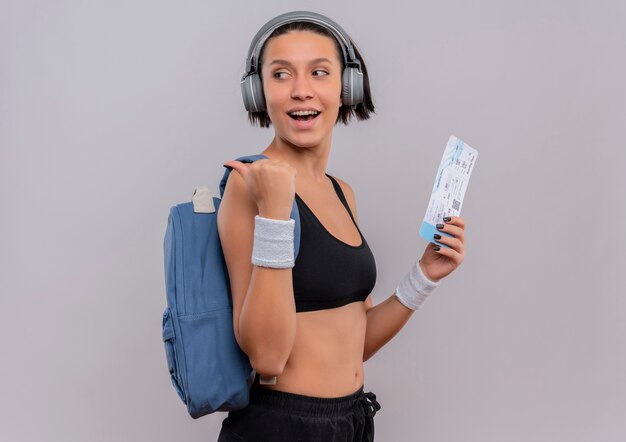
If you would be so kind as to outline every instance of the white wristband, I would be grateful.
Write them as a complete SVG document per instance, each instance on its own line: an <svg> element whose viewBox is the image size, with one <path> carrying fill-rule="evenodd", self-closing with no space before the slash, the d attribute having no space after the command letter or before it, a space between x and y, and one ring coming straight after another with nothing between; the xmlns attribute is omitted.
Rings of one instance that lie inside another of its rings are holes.
<svg viewBox="0 0 626 442"><path fill-rule="evenodd" d="M252 264L259 266L273 268L291 268L295 265L294 252L294 234L295 222L293 219L285 220L281 220L266 218L256 215L255 218L254 239L252 257Z"/></svg>
<svg viewBox="0 0 626 442"><path fill-rule="evenodd" d="M428 279L421 270L418 260L410 271L402 280L396 289L395 295L401 303L409 309L416 310L420 308L426 299L441 282L434 282Z"/></svg>

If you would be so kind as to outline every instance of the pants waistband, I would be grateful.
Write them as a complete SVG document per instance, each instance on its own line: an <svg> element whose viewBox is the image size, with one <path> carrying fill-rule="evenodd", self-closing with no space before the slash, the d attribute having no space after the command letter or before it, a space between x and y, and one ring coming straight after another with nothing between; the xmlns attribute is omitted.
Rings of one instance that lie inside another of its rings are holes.
<svg viewBox="0 0 626 442"><path fill-rule="evenodd" d="M363 403L369 397L373 396L375 403L375 396L371 393L364 393L363 387L359 388L356 392L346 396L331 398L324 398L309 396L252 386L250 390L250 405L258 404L264 406L276 409L280 409L291 414L296 414L314 417L336 417L354 413L356 407ZM377 402L378 408L374 407L375 411L380 408Z"/></svg>

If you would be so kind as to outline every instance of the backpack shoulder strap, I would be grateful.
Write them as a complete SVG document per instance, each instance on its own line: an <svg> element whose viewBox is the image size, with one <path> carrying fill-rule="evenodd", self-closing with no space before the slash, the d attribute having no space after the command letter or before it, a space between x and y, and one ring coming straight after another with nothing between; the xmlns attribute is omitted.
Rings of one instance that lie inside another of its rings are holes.
<svg viewBox="0 0 626 442"><path fill-rule="evenodd" d="M300 241L300 232L301 228L300 223L298 207L295 199L294 200L290 217L295 220L294 237L294 259L298 256ZM245 163L251 163L260 159L269 158L262 154L243 156L236 159L238 161ZM227 180L232 170L227 167L220 183L220 198L223 196Z"/></svg>

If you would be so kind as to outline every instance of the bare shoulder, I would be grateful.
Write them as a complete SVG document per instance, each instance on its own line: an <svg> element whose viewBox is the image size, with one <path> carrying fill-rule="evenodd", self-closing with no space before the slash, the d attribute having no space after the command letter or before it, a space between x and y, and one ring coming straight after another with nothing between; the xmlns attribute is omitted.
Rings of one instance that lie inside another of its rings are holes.
<svg viewBox="0 0 626 442"><path fill-rule="evenodd" d="M229 258L236 256L237 260L242 259L252 245L253 232L254 226L254 217L257 213L257 208L255 202L247 190L243 178L234 169L228 177L225 189L221 200L217 219L219 236L228 265L233 263Z"/></svg>
<svg viewBox="0 0 626 442"><path fill-rule="evenodd" d="M228 177L223 195L220 204L220 209L218 213L218 227L226 229L229 229L233 223L237 224L238 219L231 219L233 215L240 216L246 214L254 216L256 211L256 205L253 199L245 187L244 179L234 169ZM228 217L228 222L222 222L220 227L220 220L225 221Z"/></svg>
<svg viewBox="0 0 626 442"><path fill-rule="evenodd" d="M345 196L349 206L358 225L358 218L356 206L356 198L354 192L352 188L348 183L341 179L335 176L333 176L339 184Z"/></svg>
<svg viewBox="0 0 626 442"><path fill-rule="evenodd" d="M257 213L256 203L245 187L245 183L239 173L234 170L229 175L223 196L219 207L217 221L219 236L229 276L233 305L233 316L235 336L239 342L238 329L238 320L251 276L252 270L251 258L253 242L254 226L254 217Z"/></svg>
<svg viewBox="0 0 626 442"><path fill-rule="evenodd" d="M234 169L228 177L225 189L221 200L217 218L218 230L224 253L227 260L227 265L234 264L230 258L235 258L238 262L248 251L248 246L251 247L252 243L254 223L254 217L256 214L256 205L253 199L247 190L243 178Z"/></svg>

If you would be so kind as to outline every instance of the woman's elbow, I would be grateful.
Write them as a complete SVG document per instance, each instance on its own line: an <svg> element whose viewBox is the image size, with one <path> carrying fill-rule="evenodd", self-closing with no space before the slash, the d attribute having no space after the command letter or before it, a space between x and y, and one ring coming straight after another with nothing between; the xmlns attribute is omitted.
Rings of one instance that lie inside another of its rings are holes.
<svg viewBox="0 0 626 442"><path fill-rule="evenodd" d="M258 373L270 376L277 376L282 374L290 356L295 340L295 326L294 330L281 332L272 336L261 336L257 333L240 333L239 345L249 358L251 366Z"/></svg>
<svg viewBox="0 0 626 442"><path fill-rule="evenodd" d="M363 356L363 363L367 362L370 358L373 355L366 353L364 353Z"/></svg>
<svg viewBox="0 0 626 442"><path fill-rule="evenodd" d="M253 369L258 373L263 375L272 376L278 376L282 374L286 365L287 358L283 357L277 357L259 356L257 357L250 357L250 362Z"/></svg>

